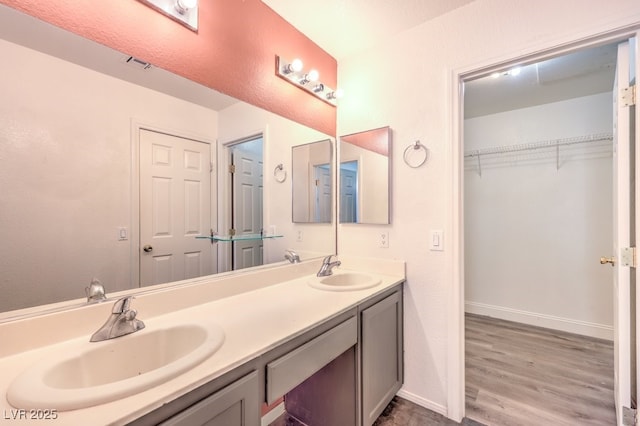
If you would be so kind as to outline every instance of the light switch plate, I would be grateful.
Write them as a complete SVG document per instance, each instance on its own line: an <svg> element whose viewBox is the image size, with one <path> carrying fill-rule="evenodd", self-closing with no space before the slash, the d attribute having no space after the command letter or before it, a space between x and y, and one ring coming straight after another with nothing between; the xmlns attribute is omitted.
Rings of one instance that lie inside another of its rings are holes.
<svg viewBox="0 0 640 426"><path fill-rule="evenodd" d="M442 230L433 230L431 231L430 232L430 250L435 251L444 251L444 235Z"/></svg>

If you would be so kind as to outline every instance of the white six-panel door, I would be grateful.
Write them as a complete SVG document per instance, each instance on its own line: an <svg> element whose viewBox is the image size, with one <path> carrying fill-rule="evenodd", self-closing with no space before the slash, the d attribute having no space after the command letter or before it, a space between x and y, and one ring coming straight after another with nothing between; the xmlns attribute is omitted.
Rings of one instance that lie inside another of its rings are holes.
<svg viewBox="0 0 640 426"><path fill-rule="evenodd" d="M140 284L143 286L191 278L212 273L212 244L207 240L194 237L209 234L211 227L211 148L209 144L153 131L140 129Z"/></svg>
<svg viewBox="0 0 640 426"><path fill-rule="evenodd" d="M237 237L252 234L260 234L263 227L263 164L262 155L249 149L244 149L242 143L232 147L232 164L236 165L233 179L233 224ZM255 266L262 265L263 261L263 241L259 240L233 241L233 266L234 270Z"/></svg>

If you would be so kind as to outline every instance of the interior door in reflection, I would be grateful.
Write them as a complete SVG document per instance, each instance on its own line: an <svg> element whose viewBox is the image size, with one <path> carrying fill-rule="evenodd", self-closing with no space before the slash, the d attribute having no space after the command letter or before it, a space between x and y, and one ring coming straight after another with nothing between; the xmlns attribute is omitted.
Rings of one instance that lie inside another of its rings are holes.
<svg viewBox="0 0 640 426"><path fill-rule="evenodd" d="M213 273L212 245L206 240L194 237L208 234L211 227L211 146L206 143L167 134L141 129L140 138L140 286L150 285L192 278Z"/></svg>
<svg viewBox="0 0 640 426"><path fill-rule="evenodd" d="M239 237L252 234L257 236L261 233L263 226L263 170L262 137L256 139L231 146L231 161L235 170L232 175L232 227L235 231L235 236ZM240 240L232 242L232 269L235 270L263 264L263 240Z"/></svg>
<svg viewBox="0 0 640 426"><path fill-rule="evenodd" d="M350 161L348 162L342 162L340 166L340 223L358 223L358 184L358 161Z"/></svg>
<svg viewBox="0 0 640 426"><path fill-rule="evenodd" d="M315 223L331 223L331 173L329 164L324 164L322 165L315 165L314 168L315 195L314 200L315 206L313 207Z"/></svg>

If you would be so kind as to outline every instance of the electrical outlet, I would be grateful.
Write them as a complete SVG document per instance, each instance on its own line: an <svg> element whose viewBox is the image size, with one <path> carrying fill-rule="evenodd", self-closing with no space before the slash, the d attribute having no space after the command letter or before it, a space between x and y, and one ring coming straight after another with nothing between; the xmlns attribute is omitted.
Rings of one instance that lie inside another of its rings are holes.
<svg viewBox="0 0 640 426"><path fill-rule="evenodd" d="M387 232L381 232L380 235L379 246L382 248L388 248L389 246L389 233Z"/></svg>
<svg viewBox="0 0 640 426"><path fill-rule="evenodd" d="M298 242L302 242L303 240L303 231L299 230L298 232L297 230L297 234L296 241Z"/></svg>

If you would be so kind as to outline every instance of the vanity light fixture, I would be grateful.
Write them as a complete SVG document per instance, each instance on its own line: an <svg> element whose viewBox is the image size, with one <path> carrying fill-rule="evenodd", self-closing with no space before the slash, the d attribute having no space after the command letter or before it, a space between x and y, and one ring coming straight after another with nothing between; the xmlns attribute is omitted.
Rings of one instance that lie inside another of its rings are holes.
<svg viewBox="0 0 640 426"><path fill-rule="evenodd" d="M336 100L341 97L342 91L339 89L335 90L329 87L325 84L319 81L319 74L317 70L313 69L304 72L302 60L298 59L288 61L276 55L276 74L294 85L312 94L318 98L332 105L336 106Z"/></svg>
<svg viewBox="0 0 640 426"><path fill-rule="evenodd" d="M198 0L138 0L141 2L179 22L192 30L197 31L198 29Z"/></svg>

